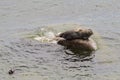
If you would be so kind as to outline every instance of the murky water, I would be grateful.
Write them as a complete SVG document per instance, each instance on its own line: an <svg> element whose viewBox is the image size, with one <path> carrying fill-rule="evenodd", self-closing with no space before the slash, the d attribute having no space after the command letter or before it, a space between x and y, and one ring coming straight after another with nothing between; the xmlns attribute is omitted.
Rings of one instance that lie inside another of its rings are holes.
<svg viewBox="0 0 120 80"><path fill-rule="evenodd" d="M0 0L0 79L3 80L59 80L120 80L120 53L119 55L120 49L120 13L120 9L119 0L90 0L92 1L86 0L25 0ZM32 38L38 35L41 28L45 28L48 31L52 30L57 33L57 32L61 32L68 29L73 28L80 25L93 29L95 33L95 37L94 37L98 44L99 48L94 54L87 56L87 59L83 60L80 59L80 56L76 55L70 55L66 54L63 47L59 45L51 43L42 43L33 39ZM15 70L15 73L13 75L9 75L8 72L11 69ZM50 29L47 28L50 27Z"/></svg>

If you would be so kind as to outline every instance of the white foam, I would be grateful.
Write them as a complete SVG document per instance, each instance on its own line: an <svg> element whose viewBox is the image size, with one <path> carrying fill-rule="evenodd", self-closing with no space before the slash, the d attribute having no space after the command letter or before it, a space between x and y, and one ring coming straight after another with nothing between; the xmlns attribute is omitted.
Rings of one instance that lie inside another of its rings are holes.
<svg viewBox="0 0 120 80"><path fill-rule="evenodd" d="M55 36L56 35L52 32L47 32L47 34L46 32L44 36L48 38L54 38Z"/></svg>
<svg viewBox="0 0 120 80"><path fill-rule="evenodd" d="M53 43L57 43L57 41L55 39L54 41L55 35L53 32L47 32L43 34L45 35L43 36L38 36L34 38L36 40L42 42Z"/></svg>

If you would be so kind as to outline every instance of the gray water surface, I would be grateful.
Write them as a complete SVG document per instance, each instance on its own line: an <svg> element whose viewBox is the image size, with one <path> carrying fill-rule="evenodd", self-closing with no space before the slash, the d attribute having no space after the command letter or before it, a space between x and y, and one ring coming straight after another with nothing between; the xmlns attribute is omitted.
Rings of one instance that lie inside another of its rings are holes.
<svg viewBox="0 0 120 80"><path fill-rule="evenodd" d="M120 78L120 53L119 55L120 49L120 4L119 6L120 1L118 0L0 0L0 80L119 80ZM60 31L64 31L63 25L66 25L65 24L70 26L65 26L65 28L70 29L71 26L76 25L82 25L89 28L93 29L97 34L98 32L99 39L96 39L98 44L99 48L93 55L88 56L88 57L92 57L91 59L83 61L81 61L79 57L74 55L69 55L65 53L63 47L59 45L55 44L47 43L41 43L32 39L28 39L26 35L31 34L35 34L35 31L39 30L41 27L45 27L54 26L53 29L56 28ZM13 75L9 75L8 72L11 69L15 69L15 73Z"/></svg>

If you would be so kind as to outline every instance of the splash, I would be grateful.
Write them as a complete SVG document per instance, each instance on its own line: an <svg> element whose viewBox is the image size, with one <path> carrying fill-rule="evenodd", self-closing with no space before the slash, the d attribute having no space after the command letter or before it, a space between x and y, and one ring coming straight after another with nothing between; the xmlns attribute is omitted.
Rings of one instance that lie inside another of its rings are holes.
<svg viewBox="0 0 120 80"><path fill-rule="evenodd" d="M36 40L44 43L45 42L54 43L58 43L54 40L55 36L54 32L50 32L52 31L44 33L44 36L38 36L33 38Z"/></svg>
<svg viewBox="0 0 120 80"><path fill-rule="evenodd" d="M61 25L53 25L45 26L35 29L37 30L33 33L36 35L31 38L38 41L39 41L43 43L57 43L56 39L55 41L56 35L57 35L62 32L72 29L76 29L84 27L82 28L87 28L82 26L83 25L73 24L63 24ZM99 41L96 39L96 34L92 36L92 40L93 39L96 41L94 43L96 44L91 44L96 48L94 49L98 49L96 47L96 45L100 45L95 43Z"/></svg>
<svg viewBox="0 0 120 80"><path fill-rule="evenodd" d="M44 26L41 28L37 29L37 31L35 31L35 36L31 38L33 38L35 40L39 41L43 43L57 43L57 41L55 39L56 35L60 34L60 33L70 29L72 29L80 27L80 25L74 24L64 24L60 25L55 25L57 26L54 25Z"/></svg>

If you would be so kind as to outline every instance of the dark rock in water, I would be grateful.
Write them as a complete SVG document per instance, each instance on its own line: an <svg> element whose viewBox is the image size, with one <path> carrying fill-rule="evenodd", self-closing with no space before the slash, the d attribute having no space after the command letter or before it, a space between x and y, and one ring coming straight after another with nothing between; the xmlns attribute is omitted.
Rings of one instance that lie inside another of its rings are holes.
<svg viewBox="0 0 120 80"><path fill-rule="evenodd" d="M81 39L86 40L90 37L93 33L91 29L84 29L80 28L76 30L72 30L64 32L59 35L59 37L61 37L67 40Z"/></svg>
<svg viewBox="0 0 120 80"><path fill-rule="evenodd" d="M10 75L14 74L15 70L12 70L12 69L8 71L9 76Z"/></svg>

